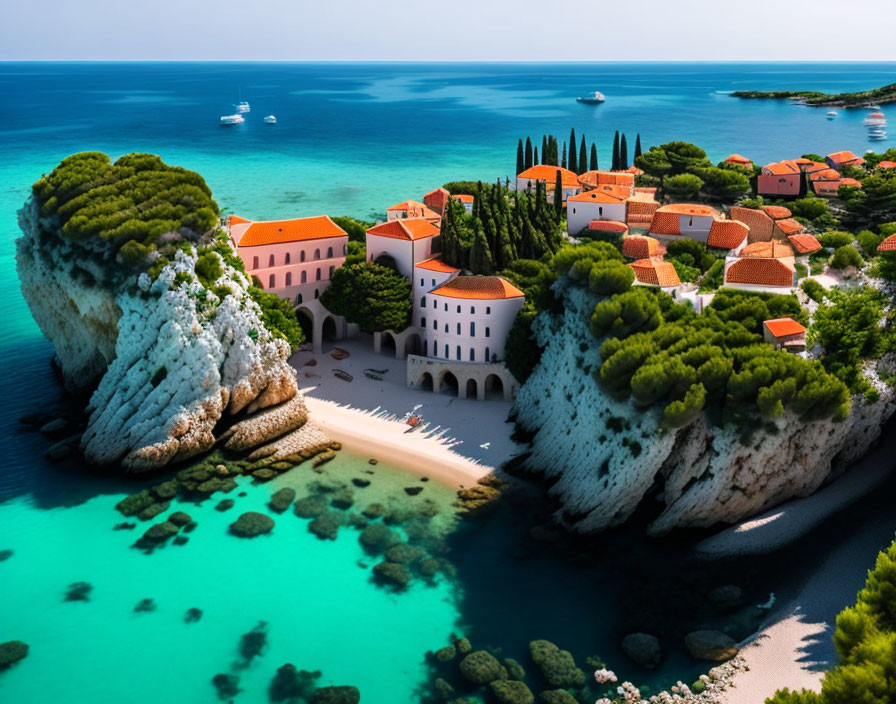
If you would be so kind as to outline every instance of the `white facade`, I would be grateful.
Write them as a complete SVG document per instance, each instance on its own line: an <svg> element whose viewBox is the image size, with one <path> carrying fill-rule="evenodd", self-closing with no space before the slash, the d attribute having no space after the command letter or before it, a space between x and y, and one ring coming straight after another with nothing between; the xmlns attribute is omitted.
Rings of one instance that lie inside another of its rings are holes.
<svg viewBox="0 0 896 704"><path fill-rule="evenodd" d="M425 297L428 292L442 285L458 274L458 270L448 271L437 271L416 266L414 272L414 276L412 281L414 302L412 320L412 325L423 330L425 326L425 319L428 314Z"/></svg>
<svg viewBox="0 0 896 704"><path fill-rule="evenodd" d="M427 237L415 240L402 239L372 234L368 232L366 236L366 255L367 261L374 261L384 255L392 257L396 263L399 273L409 279L413 278L414 265L432 256L433 244L434 237Z"/></svg>
<svg viewBox="0 0 896 704"><path fill-rule="evenodd" d="M626 223L626 202L605 203L593 201L587 201L569 200L567 204L567 230L572 235L577 234L587 227L592 220L616 221Z"/></svg>

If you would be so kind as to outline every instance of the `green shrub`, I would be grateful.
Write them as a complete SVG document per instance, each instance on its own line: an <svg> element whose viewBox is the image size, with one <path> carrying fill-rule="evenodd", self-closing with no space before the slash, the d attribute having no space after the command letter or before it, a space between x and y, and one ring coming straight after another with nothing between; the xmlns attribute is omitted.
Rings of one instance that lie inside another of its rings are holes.
<svg viewBox="0 0 896 704"><path fill-rule="evenodd" d="M699 193L704 184L703 180L694 174L687 173L683 173L667 178L664 183L664 190L673 200L690 200L696 197Z"/></svg>
<svg viewBox="0 0 896 704"><path fill-rule="evenodd" d="M821 303L825 295L825 291L823 286L813 279L806 279L801 284L801 288L810 299L818 303Z"/></svg>
<svg viewBox="0 0 896 704"><path fill-rule="evenodd" d="M819 241L824 247L833 248L837 248L851 244L854 240L853 235L847 232L839 231L828 231L818 236Z"/></svg>
<svg viewBox="0 0 896 704"><path fill-rule="evenodd" d="M725 263L724 259L717 259L706 273L700 283L699 292L708 292L713 291L721 287L724 282L724 273Z"/></svg>
<svg viewBox="0 0 896 704"><path fill-rule="evenodd" d="M321 297L322 304L331 312L345 317L348 322L357 324L366 332L390 330L401 331L409 325L413 305L411 283L402 275L390 269L371 262L365 262L341 267L334 272L330 284Z"/></svg>
<svg viewBox="0 0 896 704"><path fill-rule="evenodd" d="M831 268L841 269L841 270L851 266L852 267L860 268L864 265L864 261L856 248L850 244L847 245L839 246L835 251L830 263Z"/></svg>
<svg viewBox="0 0 896 704"><path fill-rule="evenodd" d="M261 308L263 322L266 328L273 336L281 338L288 342L292 351L296 351L305 338L294 309L290 302L272 293L267 292L254 286L249 288L249 293L251 297Z"/></svg>
<svg viewBox="0 0 896 704"><path fill-rule="evenodd" d="M865 256L870 258L876 256L877 252L877 248L884 238L868 230L862 230L855 236Z"/></svg>
<svg viewBox="0 0 896 704"><path fill-rule="evenodd" d="M216 253L208 251L198 255L194 268L197 277L204 287L208 289L212 288L216 281L222 276L223 272L219 259Z"/></svg>

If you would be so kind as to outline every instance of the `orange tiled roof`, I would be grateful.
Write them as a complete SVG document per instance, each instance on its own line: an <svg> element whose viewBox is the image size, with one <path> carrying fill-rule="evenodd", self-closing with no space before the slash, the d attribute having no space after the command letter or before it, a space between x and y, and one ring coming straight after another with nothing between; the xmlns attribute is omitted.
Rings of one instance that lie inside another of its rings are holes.
<svg viewBox="0 0 896 704"><path fill-rule="evenodd" d="M458 276L431 291L431 294L455 298L493 300L521 297L525 294L502 277L490 276Z"/></svg>
<svg viewBox="0 0 896 704"><path fill-rule="evenodd" d="M548 182L552 184L556 182L556 171L561 171L561 182L563 186L579 186L578 176L573 172L558 166L552 165L542 164L533 166L517 175L517 179L528 179L533 181L540 180Z"/></svg>
<svg viewBox="0 0 896 704"><path fill-rule="evenodd" d="M640 283L662 287L670 287L680 285L680 280L672 264L658 257L652 257L643 259L633 262L629 265L633 268L636 280Z"/></svg>
<svg viewBox="0 0 896 704"><path fill-rule="evenodd" d="M650 222L649 231L654 234L667 235L680 235L680 216L676 213L664 211L661 207L654 213Z"/></svg>
<svg viewBox="0 0 896 704"><path fill-rule="evenodd" d="M847 177L842 179L838 185L842 187L845 186L850 187L861 188L862 185L861 182L856 179Z"/></svg>
<svg viewBox="0 0 896 704"><path fill-rule="evenodd" d="M437 219L441 216L424 204L413 200L408 200L389 207L386 212L395 211L407 212L410 217L420 217L430 219Z"/></svg>
<svg viewBox="0 0 896 704"><path fill-rule="evenodd" d="M628 226L624 223L616 221L602 220L590 220L588 230L597 231L623 233L623 234L628 232Z"/></svg>
<svg viewBox="0 0 896 704"><path fill-rule="evenodd" d="M778 259L762 259L745 258L739 259L730 266L725 274L725 282L765 286L792 287L793 283L794 271Z"/></svg>
<svg viewBox="0 0 896 704"><path fill-rule="evenodd" d="M337 225L326 215L288 220L255 222L244 220L236 225L232 226L231 233L236 240L238 247L247 247L340 237L347 237L347 233Z"/></svg>
<svg viewBox="0 0 896 704"><path fill-rule="evenodd" d="M777 259L791 257L795 256L792 248L779 242L771 241L773 242L755 242L747 245L741 252L741 257L750 258L770 258Z"/></svg>
<svg viewBox="0 0 896 704"><path fill-rule="evenodd" d="M644 175L645 172L641 169L633 165L626 170L626 172L630 173L635 176Z"/></svg>
<svg viewBox="0 0 896 704"><path fill-rule="evenodd" d="M607 171L596 170L584 172L578 176L579 180L583 185L596 186L605 184L634 187L635 181L634 174L627 172L613 172Z"/></svg>
<svg viewBox="0 0 896 704"><path fill-rule="evenodd" d="M795 335L803 334L807 331L805 327L790 317L776 319L764 321L763 325L767 328L772 335L777 338Z"/></svg>
<svg viewBox="0 0 896 704"><path fill-rule="evenodd" d="M805 231L805 226L793 218L784 218L786 219L779 220L775 223L776 227L782 231L786 235L790 235Z"/></svg>
<svg viewBox="0 0 896 704"><path fill-rule="evenodd" d="M812 185L814 191L817 195L828 196L836 196L839 190L840 181L821 180L813 182Z"/></svg>
<svg viewBox="0 0 896 704"><path fill-rule="evenodd" d="M770 175L782 175L797 174L801 173L799 165L791 160L784 160L784 161L768 164L762 167L762 171Z"/></svg>
<svg viewBox="0 0 896 704"><path fill-rule="evenodd" d="M896 233L885 238L877 247L877 251L881 252L885 252L896 251Z"/></svg>
<svg viewBox="0 0 896 704"><path fill-rule="evenodd" d="M657 212L668 213L673 213L681 215L689 215L717 217L719 212L709 206L697 204L674 203L660 207Z"/></svg>
<svg viewBox="0 0 896 704"><path fill-rule="evenodd" d="M247 223L251 222L250 220L236 215L230 215L228 220L228 224L232 226L234 225Z"/></svg>
<svg viewBox="0 0 896 704"><path fill-rule="evenodd" d="M425 218L408 218L389 221L374 226L366 230L367 234L411 241L432 237L440 234L440 229L438 225Z"/></svg>
<svg viewBox="0 0 896 704"><path fill-rule="evenodd" d="M624 256L632 259L648 259L652 257L661 257L666 251L659 241L651 237L638 235L634 235L623 238L622 247L622 252Z"/></svg>
<svg viewBox="0 0 896 704"><path fill-rule="evenodd" d="M804 173L810 174L826 170L830 168L827 163L823 162L811 162L801 166Z"/></svg>
<svg viewBox="0 0 896 704"><path fill-rule="evenodd" d="M878 163L878 168L889 169L896 168L896 161L885 160Z"/></svg>
<svg viewBox="0 0 896 704"><path fill-rule="evenodd" d="M864 158L859 157L849 150L842 150L844 151L835 152L827 155L826 158L835 164L839 165L843 164L864 163Z"/></svg>
<svg viewBox="0 0 896 704"><path fill-rule="evenodd" d="M805 234L797 234L788 236L788 240L795 251L800 254L808 254L822 249L820 242L811 234L803 233Z"/></svg>
<svg viewBox="0 0 896 704"><path fill-rule="evenodd" d="M591 190L586 191L568 198L567 202L575 202L618 203L626 202L631 195L631 190L626 187L608 184L602 184Z"/></svg>
<svg viewBox="0 0 896 704"><path fill-rule="evenodd" d="M711 226L707 239L707 246L722 249L733 249L741 245L748 236L750 231L749 227L742 222L733 220L714 220Z"/></svg>
<svg viewBox="0 0 896 704"><path fill-rule="evenodd" d="M733 153L727 157L724 161L730 163L752 166L752 160L745 157L737 153Z"/></svg>
<svg viewBox="0 0 896 704"><path fill-rule="evenodd" d="M791 217L792 213L789 209L783 206L770 205L768 206L763 206L762 209L767 215L776 220Z"/></svg>
<svg viewBox="0 0 896 704"><path fill-rule="evenodd" d="M771 239L773 231L773 221L763 210L734 206L729 209L729 217L734 220L743 221L750 229L750 239L754 241L759 241Z"/></svg>
<svg viewBox="0 0 896 704"><path fill-rule="evenodd" d="M810 180L815 181L822 181L826 180L835 181L839 181L841 177L840 173L834 169L830 168L825 168L827 169L817 171L809 175Z"/></svg>
<svg viewBox="0 0 896 704"><path fill-rule="evenodd" d="M457 194L449 196L451 199L456 200L462 203L474 203L474 196L467 194Z"/></svg>
<svg viewBox="0 0 896 704"><path fill-rule="evenodd" d="M456 273L460 271L460 269L451 266L443 262L440 256L436 256L422 261L415 264L415 268L417 268L440 273Z"/></svg>

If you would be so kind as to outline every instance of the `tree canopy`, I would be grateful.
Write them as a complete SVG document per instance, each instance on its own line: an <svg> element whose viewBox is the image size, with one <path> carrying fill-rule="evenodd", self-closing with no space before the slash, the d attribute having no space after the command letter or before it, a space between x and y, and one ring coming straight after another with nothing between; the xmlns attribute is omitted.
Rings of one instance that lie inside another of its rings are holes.
<svg viewBox="0 0 896 704"><path fill-rule="evenodd" d="M342 266L333 273L330 284L321 296L321 303L333 313L345 317L348 322L355 323L367 333L387 330L402 331L410 323L413 301L410 281L400 274L390 269L371 262L365 262Z"/></svg>

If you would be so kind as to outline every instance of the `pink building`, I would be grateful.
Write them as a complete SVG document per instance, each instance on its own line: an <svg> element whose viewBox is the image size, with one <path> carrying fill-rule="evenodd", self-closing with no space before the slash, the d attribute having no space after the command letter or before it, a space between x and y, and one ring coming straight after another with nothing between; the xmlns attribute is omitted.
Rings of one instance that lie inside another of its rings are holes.
<svg viewBox="0 0 896 704"><path fill-rule="evenodd" d="M763 166L757 182L757 193L761 195L784 196L797 196L801 194L803 179L803 172L799 165L791 159Z"/></svg>
<svg viewBox="0 0 896 704"><path fill-rule="evenodd" d="M248 273L258 278L265 290L290 300L295 305L319 296L328 285L333 272L344 263L347 250L348 235L326 215L288 220L254 222L232 215L229 224L230 238Z"/></svg>

